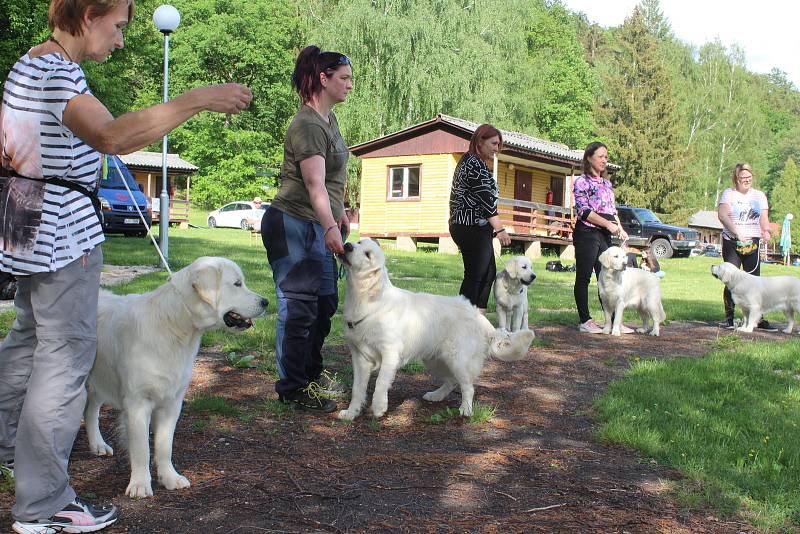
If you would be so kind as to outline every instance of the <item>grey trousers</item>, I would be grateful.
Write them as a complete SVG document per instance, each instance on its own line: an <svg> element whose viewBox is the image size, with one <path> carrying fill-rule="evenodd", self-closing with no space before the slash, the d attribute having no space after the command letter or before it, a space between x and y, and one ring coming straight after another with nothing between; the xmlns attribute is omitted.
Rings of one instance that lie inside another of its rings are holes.
<svg viewBox="0 0 800 534"><path fill-rule="evenodd" d="M0 346L0 460L15 460L16 502L12 508L12 515L19 520L33 520L51 517L75 498L75 492L70 485L67 467L71 450L79 428L86 398L85 382L96 355L97 306L100 276L103 260L101 247L96 247L87 255L57 271L19 277L15 301L16 318L8 335Z"/></svg>

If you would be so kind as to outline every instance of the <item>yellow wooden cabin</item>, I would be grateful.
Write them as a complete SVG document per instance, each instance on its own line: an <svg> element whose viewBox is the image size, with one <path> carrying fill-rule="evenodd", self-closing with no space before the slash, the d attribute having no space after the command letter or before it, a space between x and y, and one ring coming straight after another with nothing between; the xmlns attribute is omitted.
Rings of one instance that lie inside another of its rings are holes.
<svg viewBox="0 0 800 534"><path fill-rule="evenodd" d="M449 199L453 173L462 154L468 150L470 138L480 124L440 114L436 118L389 135L351 147L352 153L362 159L359 217L360 236L379 238L396 238L398 247L404 249L415 249L417 241L437 241L440 252L451 253L458 252L448 231ZM500 196L498 207L501 218L513 241L524 241L526 254L536 257L545 243L558 246L566 258L571 254L572 222L572 180L580 171L583 151L516 132L503 131L504 149L490 165L499 186ZM547 203L547 191L553 192L551 202Z"/></svg>

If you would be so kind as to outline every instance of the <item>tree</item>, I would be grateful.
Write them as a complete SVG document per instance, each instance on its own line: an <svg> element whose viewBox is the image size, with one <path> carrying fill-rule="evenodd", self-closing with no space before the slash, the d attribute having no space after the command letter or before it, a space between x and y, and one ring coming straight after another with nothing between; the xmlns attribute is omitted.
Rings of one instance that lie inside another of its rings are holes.
<svg viewBox="0 0 800 534"><path fill-rule="evenodd" d="M527 31L528 52L534 62L542 90L542 97L534 108L533 116L538 127L550 140L564 143L573 147L581 147L587 144L594 128L593 113L595 100L599 90L599 81L584 57L584 52L578 40L573 17L558 3L548 7L540 6Z"/></svg>
<svg viewBox="0 0 800 534"><path fill-rule="evenodd" d="M15 62L32 46L45 39L48 34L47 17L48 3L43 1L19 0L0 0L0 43L0 69L3 79Z"/></svg>
<svg viewBox="0 0 800 534"><path fill-rule="evenodd" d="M795 218L795 224L792 225L792 237L793 249L797 250L800 245L800 203L800 172L794 159L790 158L785 162L784 167L772 192L770 209L771 219L780 224L787 213L792 213Z"/></svg>
<svg viewBox="0 0 800 534"><path fill-rule="evenodd" d="M599 113L600 135L608 141L611 160L622 167L614 185L620 200L633 205L645 206L660 212L667 212L679 206L682 199L681 169L683 164L678 117L670 79L664 65L658 43L648 29L642 8L638 5L615 34L615 47L610 72L603 77L603 93Z"/></svg>
<svg viewBox="0 0 800 534"><path fill-rule="evenodd" d="M181 27L172 36L170 91L173 96L194 87L208 84L236 82L250 86L254 96L250 108L240 115L200 114L175 131L170 137L170 151L176 151L200 168L194 178L193 199L207 207L237 198L247 198L263 193L263 179L257 175L261 170L277 168L281 163L283 138L289 120L298 106L297 96L291 92L290 81L294 63L294 51L297 46L298 27L292 3L288 0L275 0L256 2L244 0L176 0L175 4L182 14Z"/></svg>

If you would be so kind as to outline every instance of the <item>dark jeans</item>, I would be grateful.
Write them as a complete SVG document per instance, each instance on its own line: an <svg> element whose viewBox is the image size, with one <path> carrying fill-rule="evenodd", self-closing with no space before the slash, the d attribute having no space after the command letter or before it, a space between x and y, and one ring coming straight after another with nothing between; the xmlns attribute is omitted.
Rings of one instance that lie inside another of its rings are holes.
<svg viewBox="0 0 800 534"><path fill-rule="evenodd" d="M761 240L757 238L751 239L757 247L753 252L745 255L740 254L736 249L736 242L728 239L723 236L722 241L722 253L723 261L727 262L742 268L746 272L755 276L760 276L760 262L758 245ZM733 321L735 306L730 292L726 286L723 292L723 298L726 321Z"/></svg>
<svg viewBox="0 0 800 534"><path fill-rule="evenodd" d="M273 273L278 301L276 337L276 357L279 376L275 388L280 397L284 398L307 386L309 382L318 378L324 368L321 350L325 339L331 328L331 320L338 307L338 295L335 259L325 246L323 229L317 222L299 219L271 207L266 210L261 223L261 235Z"/></svg>
<svg viewBox="0 0 800 534"><path fill-rule="evenodd" d="M496 268L493 245L493 231L490 223L483 226L473 226L452 224L450 228L451 235L461 252L464 266L464 277L459 293L464 296L475 306L482 309L486 308L493 283L496 277Z"/></svg>
<svg viewBox="0 0 800 534"><path fill-rule="evenodd" d="M579 315L579 322L583 323L591 319L588 302L588 288L593 270L599 276L601 266L599 262L599 255L611 246L611 236L609 232L593 227L589 227L578 220L573 233L573 244L575 248L576 268L576 274L574 286L574 296Z"/></svg>

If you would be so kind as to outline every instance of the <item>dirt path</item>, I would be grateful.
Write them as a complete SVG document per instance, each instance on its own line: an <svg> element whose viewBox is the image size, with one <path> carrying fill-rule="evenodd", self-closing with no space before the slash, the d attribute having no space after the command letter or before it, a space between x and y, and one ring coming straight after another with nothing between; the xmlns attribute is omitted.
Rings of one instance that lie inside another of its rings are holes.
<svg viewBox="0 0 800 534"><path fill-rule="evenodd" d="M537 336L550 344L533 350L529 359L517 363L489 362L476 388L476 400L498 406L491 422L474 426L457 419L436 425L425 422L445 405L458 407L458 394L452 394L444 403L428 404L419 399L432 386L426 374L400 373L390 394L388 415L378 423L366 416L351 424L337 423L334 417L296 413L278 417L263 408L265 400L276 399L272 381L257 371L235 369L225 363L220 354L201 352L188 398L217 393L226 397L247 415L210 420L208 415L185 409L176 434L175 464L194 484L187 490L171 493L154 484L155 497L136 501L123 497L129 474L124 461L90 457L83 431L79 434L71 464L75 487L93 498L112 500L123 508L122 520L108 532L154 533L375 532L449 533L454 532L753 533L755 529L740 522L715 518L712 512L684 512L665 493L678 473L637 457L631 450L594 442L590 401L627 367L631 356L668 357L675 352L696 357L710 350L709 341L726 332L705 324L672 322L658 339L637 335L618 337L580 335L572 328L548 324L537 329ZM9 525L10 495L0 495L0 524ZM342 359L348 353L343 346L331 350ZM112 419L106 416L103 423L107 433ZM780 338L780 334L760 334L764 337Z"/></svg>

